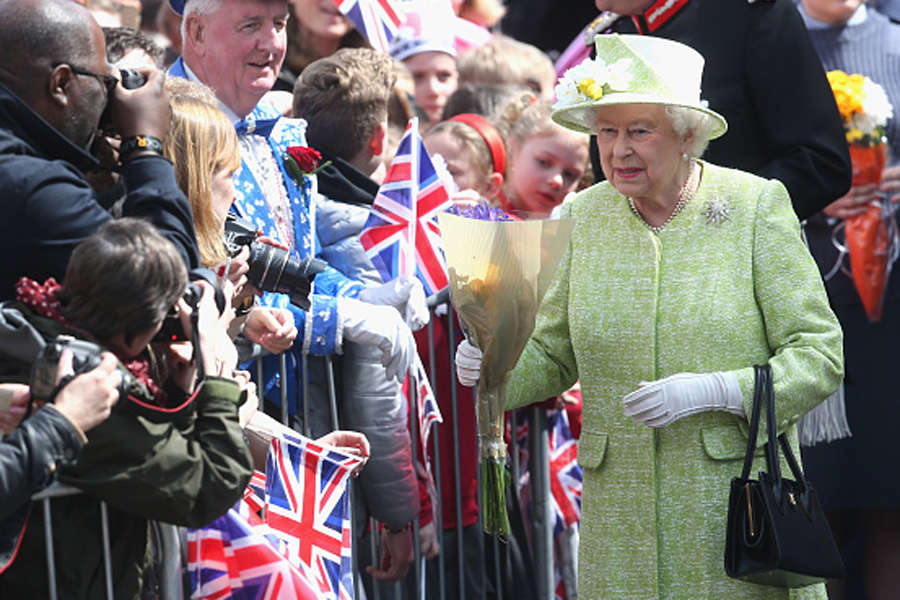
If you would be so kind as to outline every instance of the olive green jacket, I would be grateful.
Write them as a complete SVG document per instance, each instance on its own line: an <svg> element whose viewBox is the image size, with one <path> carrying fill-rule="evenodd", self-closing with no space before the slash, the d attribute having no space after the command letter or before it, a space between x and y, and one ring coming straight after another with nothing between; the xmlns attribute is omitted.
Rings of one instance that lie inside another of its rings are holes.
<svg viewBox="0 0 900 600"><path fill-rule="evenodd" d="M839 385L843 372L842 333L828 302L817 268L801 240L800 228L782 183L703 163L702 181L694 198L657 236L630 209L627 200L606 182L591 187L562 207L563 216L577 219L570 245L539 311L535 330L508 382L508 409L560 394L580 378L584 403L579 462L585 467L578 595L593 600L826 598L823 585L791 591L730 580L724 573L725 522L730 480L740 473L751 406L754 364L769 362L773 369L779 430L787 430L797 451L795 422ZM682 372L702 373L732 370L741 385L747 418L720 411L702 412L656 430L624 416L622 398L643 382ZM710 204L726 202L728 218L718 222L705 216ZM765 467L757 460L753 473Z"/></svg>
<svg viewBox="0 0 900 600"><path fill-rule="evenodd" d="M60 481L82 489L86 494L52 500L52 518L59 598L105 599L99 499L108 503L114 596L117 600L137 598L151 565L148 519L190 527L201 527L224 514L239 499L252 473L251 458L236 415L241 391L233 381L208 377L191 398L181 405L167 410L133 406L133 402L120 400L107 420L91 430L76 464L60 473ZM0 575L0 598L48 598L47 588L43 514L40 506L34 506L18 555L7 572Z"/></svg>

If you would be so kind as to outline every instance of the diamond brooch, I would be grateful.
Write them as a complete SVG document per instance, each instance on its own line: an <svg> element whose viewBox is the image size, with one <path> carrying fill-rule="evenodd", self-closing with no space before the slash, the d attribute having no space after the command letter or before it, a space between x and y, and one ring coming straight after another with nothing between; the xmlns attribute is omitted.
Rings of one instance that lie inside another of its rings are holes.
<svg viewBox="0 0 900 600"><path fill-rule="evenodd" d="M707 220L707 223L718 225L729 219L730 221L730 207L728 201L715 198L715 199L708 200L704 208L703 213Z"/></svg>

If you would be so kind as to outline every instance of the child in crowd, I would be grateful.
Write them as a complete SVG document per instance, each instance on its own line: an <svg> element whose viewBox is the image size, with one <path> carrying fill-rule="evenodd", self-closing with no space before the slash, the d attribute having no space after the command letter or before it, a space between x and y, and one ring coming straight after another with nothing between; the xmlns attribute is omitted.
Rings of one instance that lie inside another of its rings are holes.
<svg viewBox="0 0 900 600"><path fill-rule="evenodd" d="M411 73L414 84L414 102L427 114L428 124L421 125L435 124L441 120L447 99L456 90L458 77L453 33L449 32L439 18L440 12L436 9L431 12L425 3L418 5L421 11L408 11L406 24L391 43L390 54L395 60L402 61Z"/></svg>
<svg viewBox="0 0 900 600"><path fill-rule="evenodd" d="M382 281L358 239L379 188L376 178L383 178L383 154L387 151L389 103L395 89L397 75L393 60L382 52L364 48L344 48L307 66L294 87L294 115L307 121L306 137L309 145L321 153L323 168L318 172L317 227L324 259L346 275L369 284ZM360 564L369 564L362 579L370 598L376 583L397 580L412 559L413 540L406 525L420 514L420 547L426 557L438 552L434 526L429 513L419 514L420 491L411 455L411 443L400 385L386 376L378 347L344 341L342 356L334 362L337 373L337 405L341 426L364 432L372 442L372 457L356 486L361 494L354 532L360 552ZM428 322L423 289L416 278L400 277L393 282L398 298L421 293L424 321L408 323L415 330ZM375 565L364 520L369 515L385 525L381 536L383 564ZM312 429L332 427L326 412L310 405ZM378 595L382 598L393 598L391 585L379 584Z"/></svg>
<svg viewBox="0 0 900 600"><path fill-rule="evenodd" d="M498 122L498 129L505 134L508 156L504 192L500 197L501 208L513 214L527 218L543 218L549 216L552 210L562 203L567 194L576 190L588 165L589 136L560 127L550 119L551 107L550 102L536 101L524 94L506 106Z"/></svg>
<svg viewBox="0 0 900 600"><path fill-rule="evenodd" d="M521 86L531 90L540 98L548 101L553 99L556 74L553 63L547 55L537 47L500 35L495 35L492 40L482 46L465 51L459 55L457 65L460 83L470 83L478 85L490 85L511 84Z"/></svg>
<svg viewBox="0 0 900 600"><path fill-rule="evenodd" d="M472 191L478 195L474 199L482 198L495 205L502 189L506 164L506 152L504 142L498 130L483 116L472 113L462 113L439 123L425 133L423 139L429 154L433 156L438 155L442 157L459 192Z"/></svg>
<svg viewBox="0 0 900 600"><path fill-rule="evenodd" d="M494 119L510 101L517 97L529 88L515 84L477 84L465 82L467 83L460 83L455 91L450 95L444 108L443 119L446 120L460 113L474 113L489 119Z"/></svg>

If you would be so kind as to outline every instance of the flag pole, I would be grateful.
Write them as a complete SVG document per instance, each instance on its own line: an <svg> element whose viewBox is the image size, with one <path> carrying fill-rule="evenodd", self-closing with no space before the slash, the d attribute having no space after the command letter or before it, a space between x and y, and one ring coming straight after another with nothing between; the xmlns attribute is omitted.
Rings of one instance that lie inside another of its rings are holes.
<svg viewBox="0 0 900 600"><path fill-rule="evenodd" d="M416 276L416 231L419 219L417 210L420 190L420 182L419 155L421 139L419 134L418 117L412 117L408 125L411 130L410 148L411 154L411 174L412 186L410 202L410 212L411 216L407 224L407 232L406 274L412 277Z"/></svg>

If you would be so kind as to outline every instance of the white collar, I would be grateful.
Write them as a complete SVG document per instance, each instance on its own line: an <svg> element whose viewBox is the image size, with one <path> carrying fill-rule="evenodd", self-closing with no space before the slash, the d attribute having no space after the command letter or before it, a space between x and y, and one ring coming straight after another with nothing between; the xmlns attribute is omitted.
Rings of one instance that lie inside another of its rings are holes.
<svg viewBox="0 0 900 600"><path fill-rule="evenodd" d="M802 2L797 2L797 7L805 23L808 30L819 30L831 28L838 25L825 22L810 16L803 8ZM867 9L865 4L861 3L857 9L850 18L843 26L851 26L863 23L867 17Z"/></svg>

